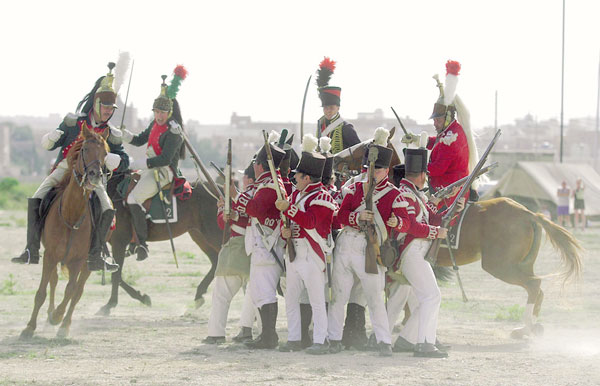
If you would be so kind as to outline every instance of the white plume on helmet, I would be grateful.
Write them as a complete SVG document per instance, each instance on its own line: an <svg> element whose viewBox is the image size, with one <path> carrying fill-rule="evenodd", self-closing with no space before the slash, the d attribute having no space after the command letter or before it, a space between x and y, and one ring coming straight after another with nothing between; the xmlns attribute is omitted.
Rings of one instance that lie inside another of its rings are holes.
<svg viewBox="0 0 600 386"><path fill-rule="evenodd" d="M305 134L303 138L302 145L302 152L314 152L316 149L319 142L317 138L314 135L310 134Z"/></svg>
<svg viewBox="0 0 600 386"><path fill-rule="evenodd" d="M331 149L331 138L324 136L319 138L319 147L322 153L326 153L330 151Z"/></svg>
<svg viewBox="0 0 600 386"><path fill-rule="evenodd" d="M271 143L275 143L279 141L280 137L280 133L274 130L272 130L269 134L268 138L268 142Z"/></svg>
<svg viewBox="0 0 600 386"><path fill-rule="evenodd" d="M475 142L474 135L470 125L470 113L459 95L456 95L454 99L454 103L457 115L457 119L460 123L462 127L466 138L469 150L469 159L468 166L469 172L471 172L479 160L478 150ZM479 183L488 181L487 176L483 175L476 179L472 185L474 189L477 189Z"/></svg>
<svg viewBox="0 0 600 386"><path fill-rule="evenodd" d="M386 129L382 127L378 127L375 131L373 139L374 144L377 145L381 146L386 147L388 143L388 139L390 134L389 130Z"/></svg>
<svg viewBox="0 0 600 386"><path fill-rule="evenodd" d="M114 71L114 78L113 87L116 93L119 93L120 87L124 84L128 69L129 69L131 59L128 51L124 51L119 53L119 57L116 63Z"/></svg>
<svg viewBox="0 0 600 386"><path fill-rule="evenodd" d="M458 80L458 76L451 73L448 73L446 76L444 88L444 102L443 100L444 105L449 106L453 103L456 95L457 86Z"/></svg>

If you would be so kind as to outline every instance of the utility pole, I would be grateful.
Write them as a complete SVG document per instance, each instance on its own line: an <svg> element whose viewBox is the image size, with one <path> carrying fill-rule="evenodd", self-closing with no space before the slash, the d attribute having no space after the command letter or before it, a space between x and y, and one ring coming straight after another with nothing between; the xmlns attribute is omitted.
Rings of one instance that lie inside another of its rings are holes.
<svg viewBox="0 0 600 386"><path fill-rule="evenodd" d="M494 132L497 132L498 128L497 120L498 116L498 92L496 89L495 94L495 113L494 128Z"/></svg>
<svg viewBox="0 0 600 386"><path fill-rule="evenodd" d="M563 7L562 30L562 55L561 78L561 100L560 123L560 163L564 162L563 161L563 137L564 123L563 125L564 119L564 73L565 51L565 4L566 0L563 0Z"/></svg>
<svg viewBox="0 0 600 386"><path fill-rule="evenodd" d="M594 168L598 171L598 153L600 149L600 55L599 55L598 78L597 104L596 119L595 127L596 137L596 143L594 155Z"/></svg>

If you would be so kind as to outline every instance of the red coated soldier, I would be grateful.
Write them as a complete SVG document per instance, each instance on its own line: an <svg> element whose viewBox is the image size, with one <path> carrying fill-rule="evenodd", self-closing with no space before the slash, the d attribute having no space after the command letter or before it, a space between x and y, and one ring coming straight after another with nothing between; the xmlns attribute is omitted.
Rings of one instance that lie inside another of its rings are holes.
<svg viewBox="0 0 600 386"><path fill-rule="evenodd" d="M336 206L332 198L321 183L323 169L326 159L323 155L316 153L317 139L309 134L304 136L302 157L295 172L296 188L289 200L278 200L276 206L291 220L290 229L282 229L282 237L291 240L294 246L295 254L293 261L291 257L286 258L286 308L288 324L288 341L281 351L298 351L302 349L301 334L301 297L303 290L307 292L314 322L313 335L313 345L305 351L310 354L326 354L330 346L326 343L327 333L327 314L325 304L325 285L326 281L325 268L326 255L333 249L333 242L330 235L333 216Z"/></svg>
<svg viewBox="0 0 600 386"><path fill-rule="evenodd" d="M262 333L256 340L246 343L248 347L258 349L272 349L278 346L278 336L276 332L276 323L278 308L277 303L276 290L279 279L283 272L283 264L282 259L283 251L282 240L280 236L280 212L274 204L277 199L276 184L285 197L287 197L280 175L275 182L269 170L266 151L264 145L256 156L254 167L256 178L255 182L256 190L254 197L250 198L245 195L241 195L233 209L242 214L247 214L250 219L250 225L247 229L245 237L246 251L251 255L250 278L250 292L254 304L259 310L262 322ZM285 151L270 143L274 166L278 167L285 155Z"/></svg>
<svg viewBox="0 0 600 386"><path fill-rule="evenodd" d="M429 137L427 147L431 152L427 171L430 187L437 191L468 175L478 160L477 150L470 127L469 113L456 92L456 87L461 66L457 61L447 61L446 66L446 75L445 88L439 81L437 75L435 77L440 94L429 119L433 119L437 135ZM402 142L409 144L419 142L418 137L412 133L403 137ZM449 197L438 204L439 208L451 205L455 197Z"/></svg>

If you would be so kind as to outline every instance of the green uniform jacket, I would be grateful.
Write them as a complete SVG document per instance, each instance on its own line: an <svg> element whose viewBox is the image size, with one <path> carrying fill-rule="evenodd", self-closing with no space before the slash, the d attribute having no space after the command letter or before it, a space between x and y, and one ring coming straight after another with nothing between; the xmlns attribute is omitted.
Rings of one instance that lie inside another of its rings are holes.
<svg viewBox="0 0 600 386"><path fill-rule="evenodd" d="M169 166L174 173L179 177L183 176L178 168L178 164L180 159L180 152L183 141L182 129L176 121L170 120L168 123L170 128L161 135L159 139L159 145L162 150L161 154L147 159L146 164L149 169L159 167ZM146 130L135 136L130 143L135 146L142 146L148 143L149 137L155 122L154 119L149 125Z"/></svg>
<svg viewBox="0 0 600 386"><path fill-rule="evenodd" d="M49 150L53 150L60 147L60 151L55 162L54 167L63 160L63 153L65 149L73 143L80 133L80 127L79 122L85 120L90 128L91 125L89 117L84 115L78 116L72 114L68 114L58 128L64 132ZM125 151L121 143L121 138L114 136L111 131L108 137L107 142L109 146L110 152L118 155L122 158L119 166L115 172L125 172L129 167L129 156ZM112 129L110 125L105 123L98 126L101 128L105 128Z"/></svg>

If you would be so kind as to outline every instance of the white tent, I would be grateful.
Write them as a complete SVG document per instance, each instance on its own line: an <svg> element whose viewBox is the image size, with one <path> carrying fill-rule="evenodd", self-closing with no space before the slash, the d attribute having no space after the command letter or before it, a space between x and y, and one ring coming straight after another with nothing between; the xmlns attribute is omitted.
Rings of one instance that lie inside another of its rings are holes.
<svg viewBox="0 0 600 386"><path fill-rule="evenodd" d="M500 196L510 197L522 203L534 211L539 211L544 205L554 213L557 203L557 191L563 180L571 190L575 189L577 178L582 178L585 189L585 213L589 216L600 216L600 175L588 164L564 164L545 162L519 162L504 175L493 188L486 192L482 199L487 199ZM573 213L573 200L571 197L570 202L571 213Z"/></svg>

